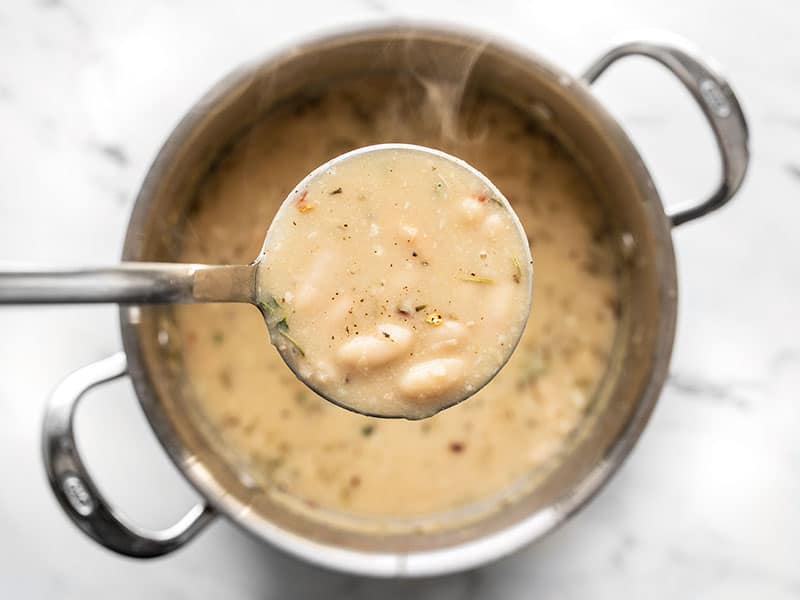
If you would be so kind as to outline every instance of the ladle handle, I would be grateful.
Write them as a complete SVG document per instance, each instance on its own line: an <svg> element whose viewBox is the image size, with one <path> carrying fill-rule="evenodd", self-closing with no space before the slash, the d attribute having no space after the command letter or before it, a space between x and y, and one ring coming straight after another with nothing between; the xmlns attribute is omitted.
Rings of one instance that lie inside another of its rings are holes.
<svg viewBox="0 0 800 600"><path fill-rule="evenodd" d="M37 270L0 271L0 304L51 304L96 303L142 304L216 302L253 302L255 297L256 265L229 265L215 266L194 264L129 262L106 268L84 268L59 271Z"/></svg>

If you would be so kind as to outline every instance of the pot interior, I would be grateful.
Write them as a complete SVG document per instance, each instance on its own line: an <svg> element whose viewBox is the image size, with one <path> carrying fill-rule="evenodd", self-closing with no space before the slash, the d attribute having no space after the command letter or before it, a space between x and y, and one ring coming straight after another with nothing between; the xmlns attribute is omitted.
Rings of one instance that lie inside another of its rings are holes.
<svg viewBox="0 0 800 600"><path fill-rule="evenodd" d="M454 512L413 519L362 518L356 523L335 514L321 517L316 507L293 503L252 480L208 424L193 395L193 381L187 381L174 307L145 307L122 311L123 334L134 383L145 411L164 447L193 484L218 508L260 535L270 537L275 527L327 545L356 550L405 553L449 547L505 530L526 520L537 520L529 538L538 537L566 518L607 479L635 442L656 400L669 358L675 320L675 272L667 221L646 170L622 131L592 98L583 85L537 59L472 37L438 31L389 29L342 35L301 46L274 59L246 67L224 80L191 111L168 140L149 173L136 204L125 245L124 260L179 261L191 232L186 230L202 197L200 189L246 134L267 115L280 111L304 111L326 90L358 81L355 90L407 81L451 107L479 103L483 97L500 97L537 122L563 151L570 154L591 183L603 216L603 233L615 242L618 293L616 338L602 378L583 410L583 418L556 458L514 488ZM451 112L443 111L436 126L443 140L449 135ZM399 114L394 132L402 138L403 118ZM376 141L411 141L397 138Z"/></svg>

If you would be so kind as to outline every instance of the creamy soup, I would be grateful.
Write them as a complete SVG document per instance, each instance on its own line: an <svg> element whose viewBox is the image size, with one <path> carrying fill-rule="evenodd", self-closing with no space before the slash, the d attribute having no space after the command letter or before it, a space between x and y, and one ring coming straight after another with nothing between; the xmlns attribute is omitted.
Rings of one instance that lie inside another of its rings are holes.
<svg viewBox="0 0 800 600"><path fill-rule="evenodd" d="M378 83L342 83L320 97L289 105L274 111L241 136L206 177L188 219L181 261L244 264L257 255L263 242L264 227L299 180L332 157L361 146L386 142L406 142L435 147L460 157L484 173L508 198L529 236L535 259L534 307L521 341L508 363L486 387L467 400L426 420L415 421L369 418L344 410L317 396L296 379L274 348L265 342L265 324L256 307L241 305L199 305L175 307L177 333L189 385L194 390L192 407L211 433L209 441L227 455L243 476L268 495L292 497L315 515L343 514L385 521L495 503L543 476L557 464L584 422L607 365L618 322L617 259L600 204L589 182L563 147L523 112L498 99L481 97L466 101L452 127L443 136L441 112L428 99L425 88L412 81L387 79Z"/></svg>
<svg viewBox="0 0 800 600"><path fill-rule="evenodd" d="M530 255L527 239L509 205L489 181L463 163L435 151L406 145L374 147L348 155L329 168L324 166L289 197L270 226L258 274L260 306L270 327L273 342L301 379L325 397L363 414L423 418L466 398L485 385L506 361L517 343L529 314L531 282Z"/></svg>

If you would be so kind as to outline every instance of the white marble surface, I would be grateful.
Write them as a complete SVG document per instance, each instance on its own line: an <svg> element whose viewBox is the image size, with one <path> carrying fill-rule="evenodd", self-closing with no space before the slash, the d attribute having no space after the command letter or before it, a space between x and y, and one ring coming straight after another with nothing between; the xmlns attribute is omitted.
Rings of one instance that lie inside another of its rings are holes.
<svg viewBox="0 0 800 600"><path fill-rule="evenodd" d="M468 573L423 581L375 581L328 572L299 562L265 546L223 521L214 525L186 549L160 561L138 562L114 556L87 539L63 516L44 481L39 450L40 419L46 396L65 374L121 348L114 308L2 309L0 321L0 597L5 598L507 598L800 598L800 233L800 43L796 40L800 6L795 2L578 2L379 0L321 2L137 2L5 0L0 13L0 261L54 261L62 265L116 261L134 195L151 158L174 123L198 95L236 63L323 27L406 16L453 20L493 32L529 46L575 73L619 35L642 27L669 29L690 39L719 61L740 95L751 124L753 159L744 189L728 209L675 232L681 287L679 330L670 380L645 435L624 468L590 506L551 537L491 566ZM701 195L713 185L717 166L712 141L686 94L658 67L635 59L605 77L597 89L639 144L668 203ZM94 393L77 421L82 447L104 490L138 522L152 527L168 525L194 497L169 463L146 426L127 382Z"/></svg>

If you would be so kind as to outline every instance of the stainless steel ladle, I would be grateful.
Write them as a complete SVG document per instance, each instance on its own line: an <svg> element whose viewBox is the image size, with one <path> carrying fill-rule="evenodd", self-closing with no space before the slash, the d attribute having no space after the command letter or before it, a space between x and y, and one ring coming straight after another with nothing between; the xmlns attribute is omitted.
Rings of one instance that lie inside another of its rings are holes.
<svg viewBox="0 0 800 600"><path fill-rule="evenodd" d="M122 304L209 303L249 303L259 307L274 340L276 332L261 300L258 282L259 269L266 259L266 241L269 237L269 229L259 256L252 263L245 265L219 265L131 262L106 267L59 270L39 269L23 269L0 272L0 305L116 303ZM281 208L296 198L298 192L307 188L312 181L344 160L376 151L391 149L405 149L434 155L449 161L468 172L489 188L495 190L498 200L513 214L511 207L496 187L480 172L463 161L440 151L408 144L380 144L365 147L343 154L318 167L303 179L284 201ZM336 404L357 412L355 408L322 393L309 382L298 375L303 382L316 392ZM528 280L532 280L531 266L526 261L523 267L529 271ZM297 375L291 361L282 352L282 357ZM520 235L525 236L517 220ZM466 392L462 400L473 394Z"/></svg>

